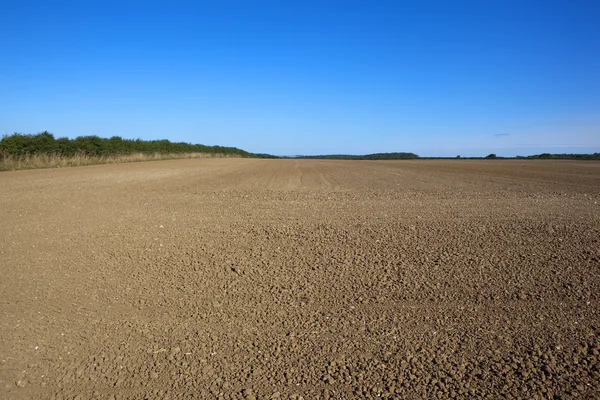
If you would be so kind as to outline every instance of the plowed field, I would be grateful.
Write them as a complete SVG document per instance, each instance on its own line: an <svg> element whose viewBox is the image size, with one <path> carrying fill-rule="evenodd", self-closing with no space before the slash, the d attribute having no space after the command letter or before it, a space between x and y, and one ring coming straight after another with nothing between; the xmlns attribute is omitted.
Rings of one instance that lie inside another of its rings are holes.
<svg viewBox="0 0 600 400"><path fill-rule="evenodd" d="M393 162L297 160L199 159L0 173L0 399L58 398L65 399L223 398L227 399L414 398L600 398L600 162L494 160L404 161Z"/></svg>

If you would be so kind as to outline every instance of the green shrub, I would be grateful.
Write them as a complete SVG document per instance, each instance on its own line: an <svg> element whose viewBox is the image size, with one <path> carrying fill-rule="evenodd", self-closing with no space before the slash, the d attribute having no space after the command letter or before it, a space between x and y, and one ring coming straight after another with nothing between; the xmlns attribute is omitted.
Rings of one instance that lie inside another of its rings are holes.
<svg viewBox="0 0 600 400"><path fill-rule="evenodd" d="M80 136L74 139L63 137L55 139L53 134L46 131L34 135L17 133L3 136L0 142L0 154L16 156L43 154L57 154L63 156L72 156L78 154L93 156L121 154L132 154L136 153L149 154L160 153L164 154L177 153L204 153L229 155L243 157L274 157L264 154L256 155L234 147L210 146L180 142L174 143L167 140L155 140L147 141L139 139L124 139L118 136L114 136L108 139L94 135L86 136Z"/></svg>

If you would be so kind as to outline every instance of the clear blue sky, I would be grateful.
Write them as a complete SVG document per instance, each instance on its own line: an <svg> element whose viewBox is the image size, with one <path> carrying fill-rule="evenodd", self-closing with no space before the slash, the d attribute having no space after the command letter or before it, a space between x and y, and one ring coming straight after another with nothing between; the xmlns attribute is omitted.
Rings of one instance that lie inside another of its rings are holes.
<svg viewBox="0 0 600 400"><path fill-rule="evenodd" d="M468 1L206 1L188 2L166 1L45 1L5 0L0 7L0 133L51 131L57 136L99 135L225 145L277 155L411 151L423 156L523 155L542 152L600 152L600 2L595 0L535 1L490 0Z"/></svg>

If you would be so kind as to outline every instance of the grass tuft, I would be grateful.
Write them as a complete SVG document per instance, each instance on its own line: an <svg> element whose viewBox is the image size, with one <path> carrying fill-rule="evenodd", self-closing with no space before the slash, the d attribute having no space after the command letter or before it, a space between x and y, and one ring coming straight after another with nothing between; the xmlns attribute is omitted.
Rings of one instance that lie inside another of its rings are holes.
<svg viewBox="0 0 600 400"><path fill-rule="evenodd" d="M64 156L58 153L43 153L19 155L4 154L0 154L0 171L6 171L30 169L51 168L55 168L101 164L109 164L178 159L209 158L238 157L238 155L214 153L200 153L196 152L182 153L161 153L159 152L151 153L111 154L105 155L89 155L81 152L74 155Z"/></svg>

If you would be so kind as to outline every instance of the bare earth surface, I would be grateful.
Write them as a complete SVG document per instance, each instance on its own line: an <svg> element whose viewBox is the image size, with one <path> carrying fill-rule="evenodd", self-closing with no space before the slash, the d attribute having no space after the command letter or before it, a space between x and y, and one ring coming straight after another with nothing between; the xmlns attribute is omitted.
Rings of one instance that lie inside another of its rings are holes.
<svg viewBox="0 0 600 400"><path fill-rule="evenodd" d="M185 160L0 173L0 397L4 399L55 398L81 399L206 398L244 399L385 398L600 398L600 163L560 161L346 161L209 159Z"/></svg>

